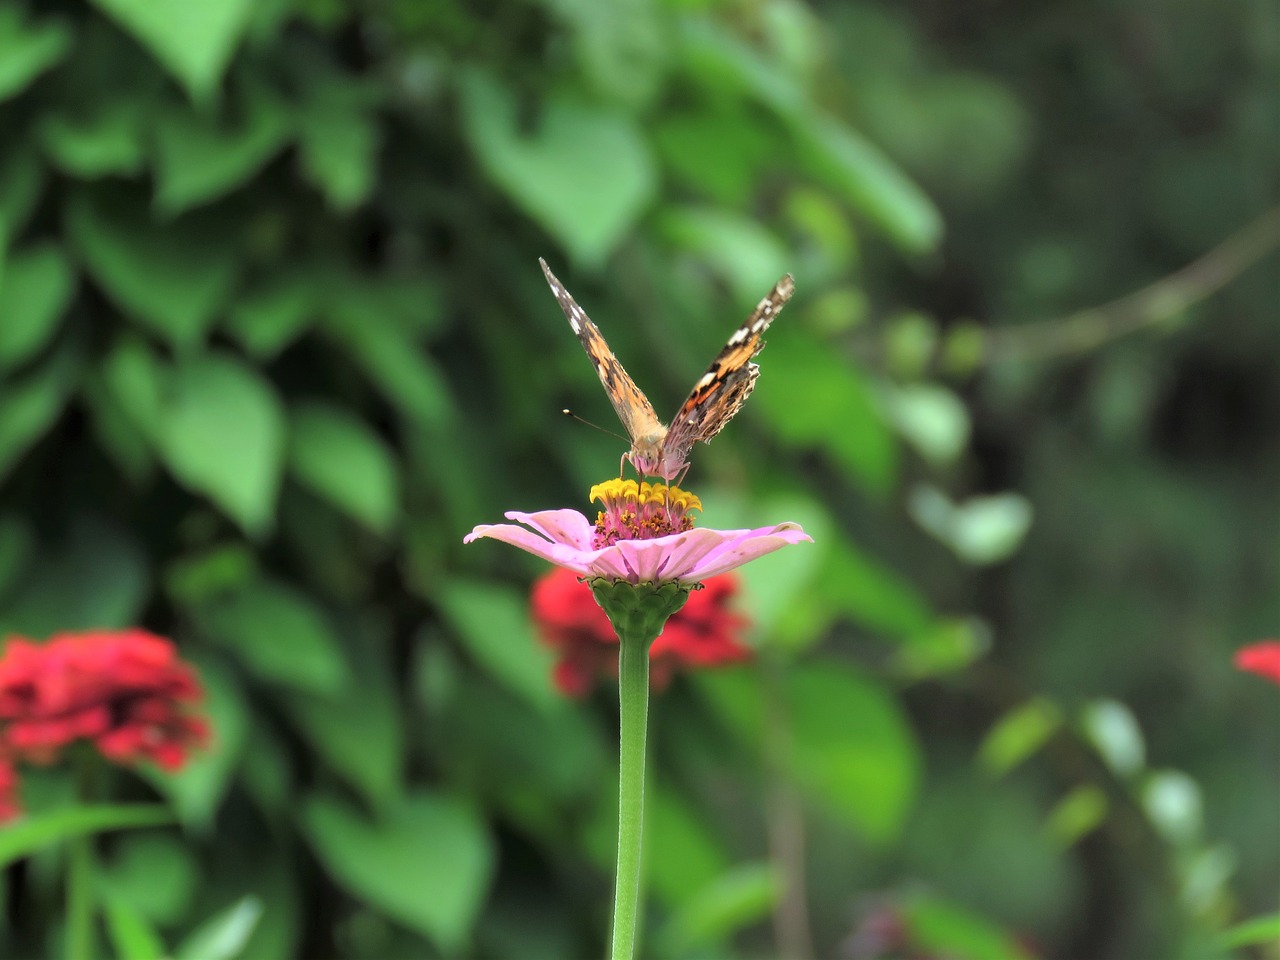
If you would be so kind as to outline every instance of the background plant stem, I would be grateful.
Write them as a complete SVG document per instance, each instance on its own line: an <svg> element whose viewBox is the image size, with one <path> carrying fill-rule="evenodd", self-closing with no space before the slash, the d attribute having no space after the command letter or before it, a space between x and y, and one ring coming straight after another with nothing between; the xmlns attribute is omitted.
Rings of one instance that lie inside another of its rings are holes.
<svg viewBox="0 0 1280 960"><path fill-rule="evenodd" d="M94 855L94 835L88 834L69 840L66 885L65 955L70 960L91 960L93 952L94 897L93 893L95 868ZM80 803L87 804L92 800L93 758L83 755L76 757L77 792Z"/></svg>

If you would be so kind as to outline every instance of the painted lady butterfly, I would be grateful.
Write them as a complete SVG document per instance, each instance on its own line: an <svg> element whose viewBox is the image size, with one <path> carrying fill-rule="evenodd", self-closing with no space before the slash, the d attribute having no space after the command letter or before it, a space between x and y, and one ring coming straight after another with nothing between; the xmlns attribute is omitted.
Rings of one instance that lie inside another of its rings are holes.
<svg viewBox="0 0 1280 960"><path fill-rule="evenodd" d="M685 472L689 454L696 441L710 442L737 413L754 387L760 368L750 360L764 347L763 334L794 293L794 281L790 274L784 276L729 339L679 409L669 427L659 421L653 407L616 358L596 326L549 269L544 259L540 261L544 274L572 328L593 363L606 392L630 438L631 448L625 456L642 476L657 476L669 482Z"/></svg>

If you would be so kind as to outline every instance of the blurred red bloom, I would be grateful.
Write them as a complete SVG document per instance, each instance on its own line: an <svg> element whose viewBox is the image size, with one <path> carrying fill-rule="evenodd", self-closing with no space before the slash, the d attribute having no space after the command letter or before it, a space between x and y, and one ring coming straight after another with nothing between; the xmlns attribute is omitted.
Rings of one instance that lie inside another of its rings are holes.
<svg viewBox="0 0 1280 960"><path fill-rule="evenodd" d="M74 740L87 739L109 760L125 764L147 759L171 771L181 767L189 751L207 742L208 724L188 710L202 699L202 690L191 667L179 659L173 643L140 629L59 634L42 644L11 637L0 656L0 757L7 756L9 765L21 761L51 764ZM0 820L5 807L6 781L12 794L13 768L0 767Z"/></svg>
<svg viewBox="0 0 1280 960"><path fill-rule="evenodd" d="M542 638L558 655L552 678L563 694L580 697L589 692L598 677L618 675L618 640L606 615L597 604L589 586L581 582L573 571L557 567L534 584L531 597L532 616ZM664 631L650 648L651 684L659 689L666 685L675 669L713 666L747 659L752 651L738 639L749 622L728 606L738 590L737 578L728 574L708 578L701 589L693 591L684 607L668 620Z"/></svg>
<svg viewBox="0 0 1280 960"><path fill-rule="evenodd" d="M1234 664L1238 669L1254 673L1280 685L1280 640L1270 640L1256 643L1238 650L1234 658Z"/></svg>
<svg viewBox="0 0 1280 960"><path fill-rule="evenodd" d="M18 782L16 772L8 758L0 754L0 824L15 817L20 813L20 807L17 796L17 788Z"/></svg>

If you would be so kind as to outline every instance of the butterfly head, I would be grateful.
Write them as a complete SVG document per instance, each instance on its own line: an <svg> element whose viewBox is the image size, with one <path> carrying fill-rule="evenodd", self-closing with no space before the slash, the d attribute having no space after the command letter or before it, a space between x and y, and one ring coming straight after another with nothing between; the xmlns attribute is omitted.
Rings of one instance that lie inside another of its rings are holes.
<svg viewBox="0 0 1280 960"><path fill-rule="evenodd" d="M635 437L630 451L626 456L641 476L654 476L669 481L681 473L685 466L684 457L678 458L680 462L671 462L677 458L670 458L666 449L667 430L659 424L655 428Z"/></svg>

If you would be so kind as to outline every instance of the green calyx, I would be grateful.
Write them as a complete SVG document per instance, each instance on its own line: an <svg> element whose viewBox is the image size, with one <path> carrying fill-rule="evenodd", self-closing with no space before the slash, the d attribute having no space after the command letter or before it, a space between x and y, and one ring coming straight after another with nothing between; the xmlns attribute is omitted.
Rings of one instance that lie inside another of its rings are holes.
<svg viewBox="0 0 1280 960"><path fill-rule="evenodd" d="M641 640L647 645L661 634L667 620L683 607L695 585L671 581L635 584L603 578L588 579L597 602L607 615L621 641Z"/></svg>

